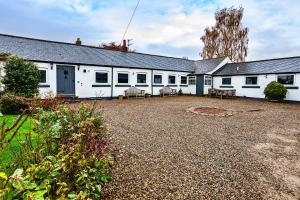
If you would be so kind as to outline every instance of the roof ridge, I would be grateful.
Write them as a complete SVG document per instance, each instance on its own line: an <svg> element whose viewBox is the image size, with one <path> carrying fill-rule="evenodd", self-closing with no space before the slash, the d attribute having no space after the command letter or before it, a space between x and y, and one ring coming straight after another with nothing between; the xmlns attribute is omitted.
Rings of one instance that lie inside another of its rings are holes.
<svg viewBox="0 0 300 200"><path fill-rule="evenodd" d="M126 52L118 51L107 49L100 47L89 45L78 45L74 43L66 42L57 41L51 40L41 39L28 37L20 36L5 34L0 33L0 36L12 37L16 38L32 40L36 41L45 42L55 43L59 44L63 44L75 46L79 46L91 48L100 49L110 51L126 53L143 54L141 55L155 56L167 58L171 58L175 59L191 61L191 62L195 62L197 60L194 60L183 58L168 56L159 55L146 53L136 52Z"/></svg>
<svg viewBox="0 0 300 200"><path fill-rule="evenodd" d="M242 62L232 63L234 62L230 63L225 63L228 64L242 64L247 63L260 62L269 61L276 60L291 59L296 58L300 58L300 56L292 56L288 57L282 57L278 58L264 59L249 61Z"/></svg>
<svg viewBox="0 0 300 200"><path fill-rule="evenodd" d="M223 57L210 58L199 60L194 60L195 62L200 61L212 60L217 59L224 59L228 56L221 56Z"/></svg>

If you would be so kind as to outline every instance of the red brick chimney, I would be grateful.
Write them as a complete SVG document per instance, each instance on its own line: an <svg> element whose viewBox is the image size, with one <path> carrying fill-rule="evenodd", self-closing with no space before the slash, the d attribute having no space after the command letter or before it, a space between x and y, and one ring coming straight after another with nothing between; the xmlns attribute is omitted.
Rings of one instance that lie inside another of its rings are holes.
<svg viewBox="0 0 300 200"><path fill-rule="evenodd" d="M128 52L128 48L126 42L126 40L123 40L123 42L121 46L121 51L124 52Z"/></svg>

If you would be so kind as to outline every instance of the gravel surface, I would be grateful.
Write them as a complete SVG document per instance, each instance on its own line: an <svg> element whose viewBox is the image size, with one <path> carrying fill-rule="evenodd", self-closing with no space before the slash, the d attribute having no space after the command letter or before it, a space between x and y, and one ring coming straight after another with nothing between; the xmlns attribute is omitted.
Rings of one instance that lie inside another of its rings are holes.
<svg viewBox="0 0 300 200"><path fill-rule="evenodd" d="M103 106L105 120L108 125L108 135L111 147L117 161L112 170L113 181L105 187L104 199L258 199L299 199L300 195L300 104L282 104L240 99L225 100L196 97L167 97L162 98L101 101L99 105ZM223 117L199 115L186 111L189 107L214 107L236 111L232 116Z"/></svg>

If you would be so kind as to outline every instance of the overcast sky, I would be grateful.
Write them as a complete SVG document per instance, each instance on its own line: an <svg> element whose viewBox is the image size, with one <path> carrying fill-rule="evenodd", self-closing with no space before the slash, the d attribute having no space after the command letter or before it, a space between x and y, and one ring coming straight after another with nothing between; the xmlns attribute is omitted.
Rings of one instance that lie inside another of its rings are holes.
<svg viewBox="0 0 300 200"><path fill-rule="evenodd" d="M132 48L140 52L179 57L187 57L191 59L200 59L199 54L203 46L200 38L205 27L214 25L214 14L217 9L226 7L242 5L245 10L244 14L243 25L249 27L249 54L247 60L292 56L300 56L300 0L164 0L142 0L126 37L134 40ZM68 42L73 42L79 36L84 44L97 45L103 42L120 41L128 22L137 0L16 0L10 1L0 0L0 16L1 22L0 33Z"/></svg>

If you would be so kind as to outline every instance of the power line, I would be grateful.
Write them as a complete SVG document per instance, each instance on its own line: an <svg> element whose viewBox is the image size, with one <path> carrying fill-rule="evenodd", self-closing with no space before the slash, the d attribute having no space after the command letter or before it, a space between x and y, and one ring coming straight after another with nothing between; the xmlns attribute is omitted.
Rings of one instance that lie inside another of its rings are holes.
<svg viewBox="0 0 300 200"><path fill-rule="evenodd" d="M130 25L132 21L137 9L139 5L141 0L138 0L138 1L134 10L131 17L129 22L126 28L122 38L121 42L121 44L124 39L126 35Z"/></svg>

